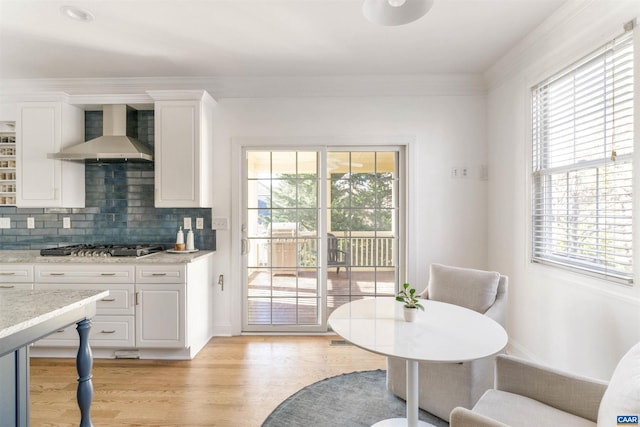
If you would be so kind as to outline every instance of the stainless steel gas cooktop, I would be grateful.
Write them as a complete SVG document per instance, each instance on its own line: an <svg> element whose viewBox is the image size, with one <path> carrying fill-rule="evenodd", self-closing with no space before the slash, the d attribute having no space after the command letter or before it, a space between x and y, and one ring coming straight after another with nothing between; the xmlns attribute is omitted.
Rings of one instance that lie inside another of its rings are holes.
<svg viewBox="0 0 640 427"><path fill-rule="evenodd" d="M104 245L78 244L53 248L41 249L39 255L46 256L67 256L90 257L107 257L111 256L130 257L139 257L162 251L164 250L164 246L160 244L141 244L123 245L119 244L115 245Z"/></svg>

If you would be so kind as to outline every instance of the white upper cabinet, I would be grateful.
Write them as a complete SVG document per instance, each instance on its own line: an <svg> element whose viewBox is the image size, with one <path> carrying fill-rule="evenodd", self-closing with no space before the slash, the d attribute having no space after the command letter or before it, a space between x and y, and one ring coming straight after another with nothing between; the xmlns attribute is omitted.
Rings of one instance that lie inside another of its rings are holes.
<svg viewBox="0 0 640 427"><path fill-rule="evenodd" d="M84 163L48 159L46 154L55 153L64 148L84 141L84 110L60 101L46 102L27 102L19 103L16 124L16 206L21 207L37 207L41 208L60 207L69 208L85 206L85 192Z"/></svg>
<svg viewBox="0 0 640 427"><path fill-rule="evenodd" d="M148 93L155 101L155 131L154 154L155 180L155 207L212 207L212 181L213 123L213 108L217 102L205 91L149 91Z"/></svg>

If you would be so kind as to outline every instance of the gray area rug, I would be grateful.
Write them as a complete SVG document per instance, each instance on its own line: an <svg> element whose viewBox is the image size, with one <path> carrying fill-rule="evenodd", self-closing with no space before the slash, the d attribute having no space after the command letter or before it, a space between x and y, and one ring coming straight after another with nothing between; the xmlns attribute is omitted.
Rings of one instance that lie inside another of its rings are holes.
<svg viewBox="0 0 640 427"><path fill-rule="evenodd" d="M386 370L373 370L345 374L325 379L310 385L295 393L278 406L265 420L261 427L351 427L370 426L381 420L406 416L405 401L388 392L386 388ZM419 419L430 423L438 427L447 427L448 423L420 409Z"/></svg>

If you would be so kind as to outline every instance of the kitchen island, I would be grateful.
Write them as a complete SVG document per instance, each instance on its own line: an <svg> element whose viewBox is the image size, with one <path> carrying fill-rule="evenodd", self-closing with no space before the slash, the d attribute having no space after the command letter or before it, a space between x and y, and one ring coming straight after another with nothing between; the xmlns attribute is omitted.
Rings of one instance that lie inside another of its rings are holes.
<svg viewBox="0 0 640 427"><path fill-rule="evenodd" d="M22 290L4 292L0 294L0 419L3 425L29 426L29 345L56 330L76 323L79 339L76 363L78 374L78 388L77 397L80 410L80 427L91 427L90 410L93 393L93 387L91 379L92 357L88 341L91 319L96 313L96 302L110 295L108 291L66 290L44 291Z"/></svg>

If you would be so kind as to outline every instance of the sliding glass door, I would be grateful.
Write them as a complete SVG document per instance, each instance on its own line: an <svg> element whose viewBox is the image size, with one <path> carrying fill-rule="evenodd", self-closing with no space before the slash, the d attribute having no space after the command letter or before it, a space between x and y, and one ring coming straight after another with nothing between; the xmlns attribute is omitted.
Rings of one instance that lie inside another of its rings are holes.
<svg viewBox="0 0 640 427"><path fill-rule="evenodd" d="M394 296L398 280L398 246L397 223L399 218L397 164L398 152L335 152L327 152L327 228L329 233L337 239L337 247L346 253L349 263L348 275L341 275L340 270L329 263L327 267L327 313L331 312L340 305L353 300L371 296Z"/></svg>
<svg viewBox="0 0 640 427"><path fill-rule="evenodd" d="M399 272L399 248L398 223L400 216L398 150L378 151L335 151L329 148L317 150L289 150L245 149L245 178L243 239L244 314L243 331L300 332L326 331L326 318L338 306L351 300L374 296L393 296L397 287Z"/></svg>

